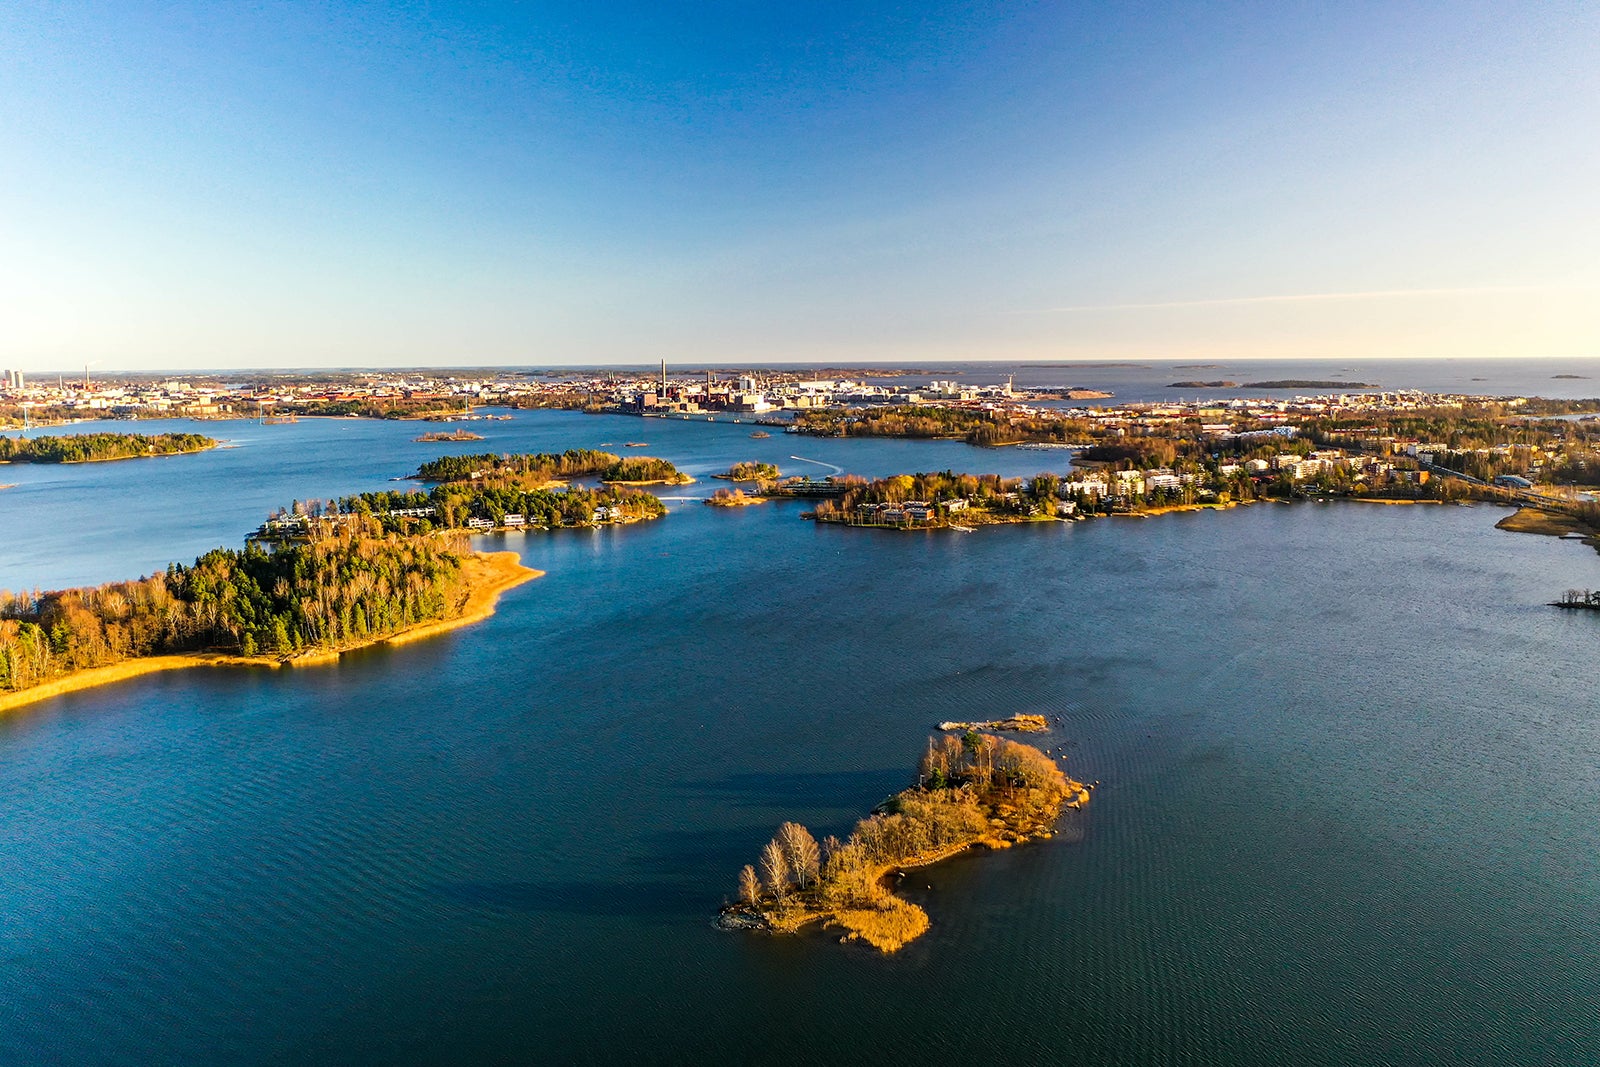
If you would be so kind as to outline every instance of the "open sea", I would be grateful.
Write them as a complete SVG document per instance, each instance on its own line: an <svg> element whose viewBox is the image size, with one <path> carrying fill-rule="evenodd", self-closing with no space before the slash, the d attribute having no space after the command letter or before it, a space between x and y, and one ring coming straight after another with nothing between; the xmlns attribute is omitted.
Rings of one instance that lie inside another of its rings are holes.
<svg viewBox="0 0 1600 1067"><path fill-rule="evenodd" d="M1303 503L1133 519L910 534L812 526L794 502L724 510L700 505L730 462L769 459L788 473L1060 470L1066 455L952 443L748 437L753 425L519 411L476 444L416 444L417 424L340 420L199 425L229 446L203 455L61 467L1 466L0 587L62 587L142 574L241 538L278 504L378 488L441 452L554 450L642 442L702 480L667 490L669 517L633 527L482 538L548 574L506 593L491 620L437 638L302 670L237 669L159 674L0 715L0 1064L574 1063L1585 1064L1600 1061L1600 617L1544 606L1567 587L1600 588L1600 554L1576 542L1496 531L1496 508ZM1043 744L1068 751L1068 773L1102 785L1056 840L911 872L904 891L933 917L927 936L889 957L820 932L789 938L719 932L710 922L738 872L785 818L837 834L907 780L935 722L1021 712L1061 719ZM1484 392L1600 393L1541 365ZM1284 367L1252 365L1249 378L1290 376Z"/></svg>

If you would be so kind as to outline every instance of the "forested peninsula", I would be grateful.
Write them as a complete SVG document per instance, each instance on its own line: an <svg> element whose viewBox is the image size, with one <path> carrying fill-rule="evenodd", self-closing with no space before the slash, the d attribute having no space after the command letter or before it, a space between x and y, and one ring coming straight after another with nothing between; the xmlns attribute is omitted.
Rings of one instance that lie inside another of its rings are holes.
<svg viewBox="0 0 1600 1067"><path fill-rule="evenodd" d="M269 551L254 543L241 550L214 549L188 566L172 563L166 571L141 579L46 593L0 593L0 712L49 696L159 670L214 664L281 665L331 659L353 647L426 635L488 616L499 593L540 573L521 566L513 553L474 554L463 534L396 536L371 517L355 517L330 536Z"/></svg>
<svg viewBox="0 0 1600 1067"><path fill-rule="evenodd" d="M887 883L897 872L938 862L976 845L998 848L1051 836L1064 805L1079 809L1089 801L1089 788L1066 777L1050 756L1033 747L983 733L933 738L919 768L919 785L897 793L857 825L846 841L829 836L820 845L803 825L786 821L762 851L757 864L744 866L738 877L738 902L724 906L720 922L726 928L792 933L815 921L845 929L844 940L861 939L888 954L926 932L930 922L925 910L895 895Z"/></svg>
<svg viewBox="0 0 1600 1067"><path fill-rule="evenodd" d="M184 433L142 434L91 433L67 435L51 435L29 438L0 435L0 463L38 463L45 464L105 461L193 453L216 447L220 442L204 435Z"/></svg>

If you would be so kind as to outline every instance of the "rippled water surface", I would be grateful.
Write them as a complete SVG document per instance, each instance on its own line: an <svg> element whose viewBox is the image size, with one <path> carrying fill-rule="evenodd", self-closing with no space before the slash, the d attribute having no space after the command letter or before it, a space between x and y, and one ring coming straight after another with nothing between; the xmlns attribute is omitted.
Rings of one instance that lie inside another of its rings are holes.
<svg viewBox="0 0 1600 1067"><path fill-rule="evenodd" d="M0 719L0 1063L787 1062L963 1060L1102 1063L1585 1063L1600 1049L1600 709L1592 683L1600 620L1541 606L1567 586L1600 586L1600 554L1571 542L1497 532L1495 509L1312 504L927 536L811 527L791 504L716 511L685 500L654 525L505 539L547 576L510 592L491 621L422 644L352 654L333 668L170 673L54 700ZM239 537L276 503L381 486L440 450L559 448L638 439L700 476L747 457L804 470L790 454L868 474L939 468L1031 473L1054 456L929 443L749 440L749 428L529 413L491 427L483 446L415 446L415 429L375 423L220 424L237 447L204 456L6 472L21 487L0 494L0 585L58 585L140 573ZM738 870L785 817L836 833L904 781L933 722L1021 711L1057 715L1072 774L1104 782L1088 812L1050 844L960 859L906 879L934 929L893 958L815 935L785 940L716 932L708 922Z"/></svg>

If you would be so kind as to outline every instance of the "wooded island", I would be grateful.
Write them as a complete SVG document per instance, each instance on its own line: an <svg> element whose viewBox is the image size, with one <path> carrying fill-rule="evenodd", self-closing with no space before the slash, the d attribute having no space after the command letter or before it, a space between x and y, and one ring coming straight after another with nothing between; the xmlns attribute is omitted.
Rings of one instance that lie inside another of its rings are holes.
<svg viewBox="0 0 1600 1067"><path fill-rule="evenodd" d="M686 484L694 481L666 460L647 456L622 457L608 452L580 449L557 454L550 453L499 455L489 453L441 457L421 465L412 478L428 482L477 481L506 486L527 487L546 487L550 483L578 477L597 477L601 482L634 485L657 484Z"/></svg>
<svg viewBox="0 0 1600 1067"><path fill-rule="evenodd" d="M738 878L738 901L723 908L722 926L790 933L818 920L845 929L845 940L862 939L887 954L926 932L930 922L925 910L895 895L887 883L896 872L938 862L976 845L998 848L1050 836L1064 806L1081 807L1089 801L1090 789L1067 778L1051 758L1034 747L986 734L970 732L931 739L919 769L919 784L893 796L857 826L845 842L830 836L819 845L805 826L787 821L763 849L757 865L745 865Z"/></svg>
<svg viewBox="0 0 1600 1067"><path fill-rule="evenodd" d="M183 433L144 434L90 433L89 434L51 435L29 438L0 435L0 463L73 463L116 460L193 453L216 447L220 442L204 435Z"/></svg>

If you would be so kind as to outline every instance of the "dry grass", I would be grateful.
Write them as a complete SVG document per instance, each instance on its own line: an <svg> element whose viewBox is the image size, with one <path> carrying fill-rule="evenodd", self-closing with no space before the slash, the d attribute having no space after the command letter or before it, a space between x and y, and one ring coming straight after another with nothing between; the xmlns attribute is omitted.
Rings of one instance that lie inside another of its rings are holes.
<svg viewBox="0 0 1600 1067"><path fill-rule="evenodd" d="M542 576L544 572L522 566L518 554L511 551L492 553L474 553L463 560L463 574L471 590L460 614L449 619L421 624L382 639L387 644L402 644L432 636L481 621L494 613L496 603L503 592L522 583Z"/></svg>
<svg viewBox="0 0 1600 1067"><path fill-rule="evenodd" d="M1523 507L1496 524L1497 528L1510 531L1558 537L1570 533L1592 534L1590 527L1573 517L1557 512L1552 512L1532 507Z"/></svg>
<svg viewBox="0 0 1600 1067"><path fill-rule="evenodd" d="M916 905L891 895L880 908L859 908L841 909L830 914L830 921L848 930L844 940L864 940L884 953L894 952L922 934L929 928L930 921L926 912Z"/></svg>

